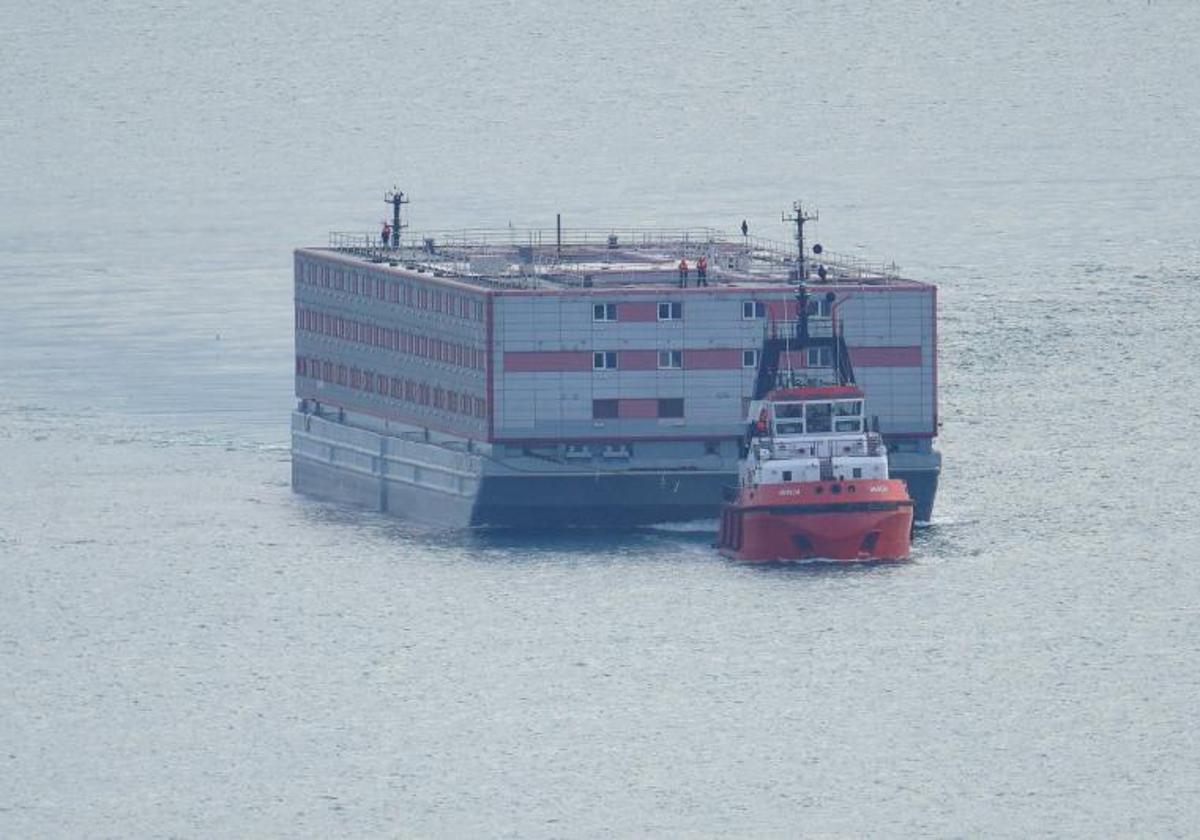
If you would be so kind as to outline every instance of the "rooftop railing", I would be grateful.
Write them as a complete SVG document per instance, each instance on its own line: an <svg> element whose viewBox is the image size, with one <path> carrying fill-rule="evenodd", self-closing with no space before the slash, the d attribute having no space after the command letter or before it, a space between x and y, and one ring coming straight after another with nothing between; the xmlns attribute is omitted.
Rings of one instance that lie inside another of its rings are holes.
<svg viewBox="0 0 1200 840"><path fill-rule="evenodd" d="M798 256L793 243L761 237L728 234L712 228L586 228L530 229L510 228L469 228L434 230L404 234L396 247L382 241L380 233L336 231L329 234L329 247L380 261L444 260L469 259L473 256L513 254L513 262L547 265L569 271L573 262L587 261L598 253L616 254L634 252L645 260L671 261L683 257L737 255L743 259L744 270L749 274L791 272L793 278ZM817 273L819 265L827 268L825 282L868 282L900 279L895 263L874 262L852 255L827 251L808 256L809 282L820 283Z"/></svg>

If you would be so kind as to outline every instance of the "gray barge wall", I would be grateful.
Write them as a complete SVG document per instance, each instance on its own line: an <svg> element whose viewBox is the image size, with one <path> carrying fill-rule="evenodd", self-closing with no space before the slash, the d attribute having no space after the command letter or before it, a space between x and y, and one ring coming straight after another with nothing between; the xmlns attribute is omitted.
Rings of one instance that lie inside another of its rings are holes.
<svg viewBox="0 0 1200 840"><path fill-rule="evenodd" d="M314 249L296 253L296 393L302 403L293 420L293 486L304 493L443 524L554 525L615 525L713 517L721 501L720 487L735 482L737 451L756 374L758 350L771 321L795 318L792 289L784 284L677 289L665 284L649 287L514 289L372 263L337 252ZM930 518L941 460L932 448L937 422L936 289L908 281L881 285L825 286L836 298L822 315L842 322L858 378L892 453L893 473L909 482L920 520ZM787 357L795 368L810 363L799 351Z"/></svg>

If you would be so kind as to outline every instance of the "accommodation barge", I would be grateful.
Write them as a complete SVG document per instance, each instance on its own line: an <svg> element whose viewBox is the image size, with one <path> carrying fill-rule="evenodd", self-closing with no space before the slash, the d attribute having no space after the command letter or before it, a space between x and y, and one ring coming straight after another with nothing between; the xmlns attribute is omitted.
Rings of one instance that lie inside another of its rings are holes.
<svg viewBox="0 0 1200 840"><path fill-rule="evenodd" d="M809 322L814 331L837 324L866 397L865 412L887 445L891 474L907 481L918 521L931 518L941 459L933 444L938 431L936 287L899 276L895 269L825 252L808 257L800 221L796 244L704 229L654 230L443 231L402 238L398 225L386 243L369 234L332 233L328 245L294 252L297 405L292 417L292 483L300 493L448 526L626 526L717 517L724 487L736 483L741 443L766 341L796 319L796 279L806 277L813 300ZM828 366L821 347L773 354L776 364L798 368ZM699 286L694 267L701 256L708 262L705 283ZM680 260L688 264L687 286L681 286Z"/></svg>

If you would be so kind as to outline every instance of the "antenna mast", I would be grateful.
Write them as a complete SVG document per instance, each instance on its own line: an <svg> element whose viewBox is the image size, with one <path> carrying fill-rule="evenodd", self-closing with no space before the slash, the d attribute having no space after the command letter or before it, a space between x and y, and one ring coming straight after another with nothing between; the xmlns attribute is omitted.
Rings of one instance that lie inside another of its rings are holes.
<svg viewBox="0 0 1200 840"><path fill-rule="evenodd" d="M806 222L818 220L819 216L815 211L809 214L803 210L801 202L797 200L792 204L792 211L790 215L785 211L782 217L782 221L796 223L796 236L798 251L797 274L797 281L803 283L807 278L806 266L807 262L805 250L803 229Z"/></svg>
<svg viewBox="0 0 1200 840"><path fill-rule="evenodd" d="M393 217L391 231L391 244L392 248L398 248L400 241L400 232L402 228L407 228L409 225L401 223L401 206L410 203L403 192L394 187L392 191L385 193L385 203L391 204L393 209Z"/></svg>

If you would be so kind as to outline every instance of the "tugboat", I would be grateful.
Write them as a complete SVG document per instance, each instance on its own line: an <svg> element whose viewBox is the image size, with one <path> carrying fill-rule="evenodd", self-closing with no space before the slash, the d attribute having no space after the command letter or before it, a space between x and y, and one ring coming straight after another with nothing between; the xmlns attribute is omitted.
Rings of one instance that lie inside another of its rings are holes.
<svg viewBox="0 0 1200 840"><path fill-rule="evenodd" d="M870 431L864 411L864 392L855 383L848 350L837 326L833 294L826 295L824 308L811 299L803 283L797 289L797 322L784 325L764 342L739 473L739 487L726 489L717 548L727 557L745 562L785 562L806 561L861 562L905 560L909 555L914 506L903 481L889 477L887 451L878 430ZM791 362L795 356L808 365L793 370ZM830 312L829 318L812 317L821 311Z"/></svg>

